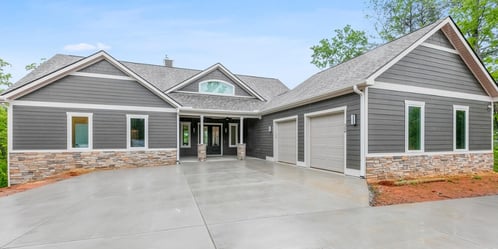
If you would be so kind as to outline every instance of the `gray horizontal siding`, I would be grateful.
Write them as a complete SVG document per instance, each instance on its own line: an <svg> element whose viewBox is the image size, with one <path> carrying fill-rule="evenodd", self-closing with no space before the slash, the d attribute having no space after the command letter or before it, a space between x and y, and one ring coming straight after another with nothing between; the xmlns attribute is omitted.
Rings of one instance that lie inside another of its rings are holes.
<svg viewBox="0 0 498 249"><path fill-rule="evenodd" d="M405 100L418 101L425 102L425 152L453 151L453 105L458 105L469 106L469 150L491 150L491 123L490 110L487 108L490 103L485 102L417 94L383 90L369 88L368 93L368 126L369 153L388 153L405 152Z"/></svg>
<svg viewBox="0 0 498 249"><path fill-rule="evenodd" d="M473 94L486 95L485 91L462 60L459 55L448 52L422 46L419 46L376 79L378 81L414 86L454 91Z"/></svg>
<svg viewBox="0 0 498 249"><path fill-rule="evenodd" d="M79 70L79 72L93 73L104 74L122 76L127 76L127 75L117 68L107 61L105 60L101 60L103 61L98 62L87 67L83 69Z"/></svg>
<svg viewBox="0 0 498 249"><path fill-rule="evenodd" d="M34 150L57 149L67 149L67 112L76 112L93 113L93 145L94 149L126 149L126 114L130 114L149 115L149 148L176 148L176 113L116 111L88 109L56 108L48 108L25 106L14 106L13 113L14 122L13 133L13 148L16 150Z"/></svg>
<svg viewBox="0 0 498 249"><path fill-rule="evenodd" d="M39 101L65 102L70 103L104 104L113 105L142 106L151 107L172 107L169 104L135 81L108 79L90 77L74 76L67 76L53 83L20 98L20 100Z"/></svg>
<svg viewBox="0 0 498 249"><path fill-rule="evenodd" d="M343 106L347 106L347 153L346 157L347 164L347 168L354 169L360 169L360 100L358 95L354 94L349 94L343 96L314 103L275 113L264 116L259 120L255 119L248 120L248 133L250 136L247 141L247 155L265 159L266 156L273 157L273 133L268 131L268 126L273 126L273 120L298 115L298 161L304 161L304 114L333 108ZM357 114L357 125L353 126L349 125L351 114Z"/></svg>
<svg viewBox="0 0 498 249"><path fill-rule="evenodd" d="M229 83L234 85L235 95L240 96L252 96L251 94L246 91L240 86L232 80L219 70L216 70L212 72L180 89L179 88L180 91L197 92L199 91L199 83L203 81L210 80L221 80Z"/></svg>
<svg viewBox="0 0 498 249"><path fill-rule="evenodd" d="M441 30L439 30L425 41L426 42L432 44L437 45L448 48L454 49L454 48L451 43L444 34Z"/></svg>

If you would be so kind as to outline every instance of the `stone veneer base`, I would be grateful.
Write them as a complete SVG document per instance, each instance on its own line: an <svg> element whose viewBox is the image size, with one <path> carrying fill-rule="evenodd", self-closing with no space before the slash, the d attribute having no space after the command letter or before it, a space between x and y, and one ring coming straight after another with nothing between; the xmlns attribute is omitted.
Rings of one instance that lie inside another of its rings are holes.
<svg viewBox="0 0 498 249"><path fill-rule="evenodd" d="M11 152L9 165L10 169L10 181L11 185L20 184L35 180L40 180L68 170L79 168L112 168L135 167L175 165L177 160L177 153L176 149L169 149L165 150L127 151L98 151L76 152L72 151L62 152Z"/></svg>
<svg viewBox="0 0 498 249"><path fill-rule="evenodd" d="M395 180L413 178L440 176L463 174L483 172L492 170L494 161L493 153L476 153L468 152L466 153L438 154L422 155L413 155L370 157L366 157L366 166L367 180L373 182L381 180Z"/></svg>

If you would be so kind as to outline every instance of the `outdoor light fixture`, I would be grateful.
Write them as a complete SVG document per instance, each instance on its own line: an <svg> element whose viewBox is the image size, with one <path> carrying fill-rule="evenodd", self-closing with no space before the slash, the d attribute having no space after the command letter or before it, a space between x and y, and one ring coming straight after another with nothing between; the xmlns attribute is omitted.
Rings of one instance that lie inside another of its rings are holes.
<svg viewBox="0 0 498 249"><path fill-rule="evenodd" d="M350 119L350 123L352 126L356 126L356 114L351 114Z"/></svg>
<svg viewBox="0 0 498 249"><path fill-rule="evenodd" d="M272 130L272 126L270 124L268 127L268 132L270 132L271 134Z"/></svg>

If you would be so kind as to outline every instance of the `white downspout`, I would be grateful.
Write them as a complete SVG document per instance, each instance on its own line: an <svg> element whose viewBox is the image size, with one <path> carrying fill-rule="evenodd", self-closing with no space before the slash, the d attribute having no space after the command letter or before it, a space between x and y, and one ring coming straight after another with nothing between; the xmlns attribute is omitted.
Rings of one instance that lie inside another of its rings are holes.
<svg viewBox="0 0 498 249"><path fill-rule="evenodd" d="M181 163L180 162L180 130L180 111L178 107L177 110L177 120L176 124L177 128L177 154L177 164Z"/></svg>
<svg viewBox="0 0 498 249"><path fill-rule="evenodd" d="M366 175L366 154L365 156L366 146L367 146L365 137L366 135L366 115L365 100L365 96L364 92L360 91L356 85L353 86L353 91L360 96L360 177L365 177Z"/></svg>

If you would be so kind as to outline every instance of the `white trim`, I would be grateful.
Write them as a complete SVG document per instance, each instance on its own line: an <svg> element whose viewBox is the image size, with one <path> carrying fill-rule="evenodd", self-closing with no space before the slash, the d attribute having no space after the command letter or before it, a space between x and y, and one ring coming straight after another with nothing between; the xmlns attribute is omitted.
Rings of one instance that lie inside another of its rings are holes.
<svg viewBox="0 0 498 249"><path fill-rule="evenodd" d="M206 156L223 156L224 154L224 150L223 141L224 143L223 136L224 132L223 128L223 123L204 123L203 121L199 123L198 124L198 129L199 131L197 132L198 136L198 143L201 144L202 144L200 140L201 139L203 140L204 136L204 133L202 128L201 130L201 123L203 128L207 125L218 126L220 126L220 146L221 148L220 153L222 154L207 154L207 147L208 145L206 144ZM201 141L204 143L206 143L207 142L205 141ZM209 130L208 133L209 135Z"/></svg>
<svg viewBox="0 0 498 249"><path fill-rule="evenodd" d="M491 132L491 147L494 152L494 103L492 102L490 103L491 107L491 130L490 128Z"/></svg>
<svg viewBox="0 0 498 249"><path fill-rule="evenodd" d="M261 116L259 112L260 111L254 110L256 111L236 111L232 110L214 109L204 109L188 107L182 107L180 108L179 108L181 116L182 115L192 115L190 116L208 115L214 117L239 117L242 115L246 117L256 118L260 118Z"/></svg>
<svg viewBox="0 0 498 249"><path fill-rule="evenodd" d="M425 102L415 101L405 100L405 152L408 153L419 153L424 152L425 144ZM420 120L421 118L420 145L420 149L418 150L409 150L409 143L408 141L409 137L408 132L409 134L409 107L417 107L421 108L421 115Z"/></svg>
<svg viewBox="0 0 498 249"><path fill-rule="evenodd" d="M449 20L449 24L453 29L457 35L460 40L463 44L481 70L483 71L490 84L495 91L496 92L498 92L498 87L495 82L494 79L491 78L490 74L484 66L480 59L478 59L475 53L461 33L454 22ZM490 96L492 95L487 91L485 87L483 87ZM464 61L469 68L470 68L465 61Z"/></svg>
<svg viewBox="0 0 498 249"><path fill-rule="evenodd" d="M222 80L214 79L207 79L209 80L205 80L198 83L198 93L201 93L210 95L225 96L235 96L235 86L232 84L228 82ZM231 94L219 93L202 92L201 89L201 85L210 82L218 82L231 86L233 91Z"/></svg>
<svg viewBox="0 0 498 249"><path fill-rule="evenodd" d="M176 123L176 131L177 137L176 141L177 141L176 147L177 151L176 155L177 159L177 165L180 161L180 142L179 140L180 136L179 131L180 133L180 125L179 127L180 119L179 111L177 108Z"/></svg>
<svg viewBox="0 0 498 249"><path fill-rule="evenodd" d="M399 54L393 59L389 61L389 62L379 69L374 73L368 77L367 82L371 81L372 82L378 77L394 65L420 45L439 30L445 25L449 22L451 22L449 18L447 18L435 27L434 27L429 31L422 37L415 42L409 47Z"/></svg>
<svg viewBox="0 0 498 249"><path fill-rule="evenodd" d="M359 90L357 86L353 86L353 91L359 95L360 99L360 171L361 171L360 175L365 176L366 174L366 157L365 157L368 144L367 139L367 130L368 128L366 120L367 112L366 110L367 106L367 91L368 87L365 88L363 92Z"/></svg>
<svg viewBox="0 0 498 249"><path fill-rule="evenodd" d="M364 107L365 112L364 119L359 121L364 123L364 128L363 132L364 136L364 157L363 155L364 163L361 169L361 176L366 177L366 156L369 152L369 87L366 87L364 91L365 96Z"/></svg>
<svg viewBox="0 0 498 249"><path fill-rule="evenodd" d="M180 148L191 148L192 133L191 130L191 122L183 121L181 122L180 123L180 134L181 132L180 141ZM186 125L188 126L188 136L189 138L188 145L184 145L183 142L183 126Z"/></svg>
<svg viewBox="0 0 498 249"><path fill-rule="evenodd" d="M297 161L296 166L302 167L306 167L306 163L302 161Z"/></svg>
<svg viewBox="0 0 498 249"><path fill-rule="evenodd" d="M367 157L376 157L407 156L422 156L429 155L427 156L434 155L438 155L469 154L484 154L493 153L493 151L491 150L480 150L476 151L445 151L431 152L427 152L411 153L413 152L405 153L373 153L367 154Z"/></svg>
<svg viewBox="0 0 498 249"><path fill-rule="evenodd" d="M175 107L181 107L178 103L150 83L145 80L137 74L129 69L104 51L100 51L92 55L84 58L76 62L31 82L5 94L4 97L12 100L18 98L45 86L58 80L72 72L96 63L103 60L107 61L125 73L135 79L139 83L165 101Z"/></svg>
<svg viewBox="0 0 498 249"><path fill-rule="evenodd" d="M240 133L239 137L240 141L239 140L240 144L244 144L244 117L240 117Z"/></svg>
<svg viewBox="0 0 498 249"><path fill-rule="evenodd" d="M438 96L443 97L456 98L469 100L482 101L488 102L492 101L492 98L486 95L481 95L464 93L452 91L436 89L423 87L411 86L403 84L390 83L386 82L375 81L375 84L370 88L378 89L395 91L413 93L428 95Z"/></svg>
<svg viewBox="0 0 498 249"><path fill-rule="evenodd" d="M66 125L67 132L67 150L70 151L91 151L93 148L93 113L70 112L69 112L66 112L67 120L67 127ZM88 147L84 148L73 148L72 145L72 124L72 118L75 117L86 117L88 120Z"/></svg>
<svg viewBox="0 0 498 249"><path fill-rule="evenodd" d="M128 76L113 75L96 73L78 72L73 72L68 74L68 75L75 76L87 77L98 78L109 79L122 80L131 81L135 81L137 80Z"/></svg>
<svg viewBox="0 0 498 249"><path fill-rule="evenodd" d="M228 128L229 138L228 143L230 148L236 148L239 141L239 135L238 137L239 130L238 126L239 127L238 123L229 123ZM231 140L232 136L231 127L232 127L235 126L235 144L233 145L231 144Z"/></svg>
<svg viewBox="0 0 498 249"><path fill-rule="evenodd" d="M278 151L278 123L284 122L292 120L295 120L296 125L295 129L296 133L296 146L295 144L296 150L296 156L295 161L297 164L298 160L298 145L299 143L298 138L299 140L298 133L298 117L299 116L296 115L273 120L273 157L275 162L279 162Z"/></svg>
<svg viewBox="0 0 498 249"><path fill-rule="evenodd" d="M345 174L347 167L347 106L342 106L338 107L304 114L304 149L305 153L304 157L305 161L305 166L311 168L311 143L310 138L311 130L310 123L312 118L326 115L343 113L343 117L344 131L343 130L344 138L344 143L343 154L344 158L343 163L343 171Z"/></svg>
<svg viewBox="0 0 498 249"><path fill-rule="evenodd" d="M10 172L10 153L12 152L13 148L13 108L12 104L8 103L7 115L7 119L8 123L7 126L8 132L7 137L8 135L8 142L7 140L8 145L7 164L7 173L8 187L12 186L11 185Z"/></svg>
<svg viewBox="0 0 498 249"><path fill-rule="evenodd" d="M233 95L216 94L204 93L199 92L185 91L177 90L176 93L185 93L189 94L204 95L216 95L232 97L239 98L253 99L257 99L257 98L253 96L249 96Z"/></svg>
<svg viewBox="0 0 498 249"><path fill-rule="evenodd" d="M268 161L274 162L274 158L272 157L267 156L266 155L265 160Z"/></svg>
<svg viewBox="0 0 498 249"><path fill-rule="evenodd" d="M95 149L87 151L75 150L37 150L39 149L33 150L15 150L11 152L13 153L51 153L72 152L122 152L127 152L148 151L177 151L177 149L175 148L158 148L150 149L149 148L140 150L134 149Z"/></svg>
<svg viewBox="0 0 498 249"><path fill-rule="evenodd" d="M141 115L127 114L126 117L126 134L127 150L144 150L148 149L148 145L149 139L148 134L149 136L148 129L149 131L148 122L148 115ZM131 124L131 119L144 119L145 132L144 137L144 147L131 147L131 136L130 132Z"/></svg>
<svg viewBox="0 0 498 249"><path fill-rule="evenodd" d="M170 93L199 79L207 75L211 72L217 69L218 69L228 77L236 83L240 85L243 89L247 91L262 101L266 101L263 97L253 90L236 76L232 73L220 63L217 63L202 71L196 75L175 86L174 86L164 92L169 93Z"/></svg>
<svg viewBox="0 0 498 249"><path fill-rule="evenodd" d="M470 115L468 106L454 105L453 106L453 150L456 151L468 151L469 147L469 115ZM463 149L457 149L456 146L456 112L458 111L464 111L465 113L465 148Z"/></svg>
<svg viewBox="0 0 498 249"><path fill-rule="evenodd" d="M430 48L439 50L456 54L459 54L457 50L445 47L438 45L425 42L424 42L419 45L421 45Z"/></svg>
<svg viewBox="0 0 498 249"><path fill-rule="evenodd" d="M31 101L22 101L16 100L11 102L12 105L25 106L48 107L57 108L67 108L90 109L110 110L133 111L137 111L158 112L162 112L173 113L178 111L173 108L150 107L132 106L113 105L93 104L73 103L53 102Z"/></svg>
<svg viewBox="0 0 498 249"><path fill-rule="evenodd" d="M353 169L346 168L344 174L348 176L360 177L362 176L361 174L361 170Z"/></svg>

